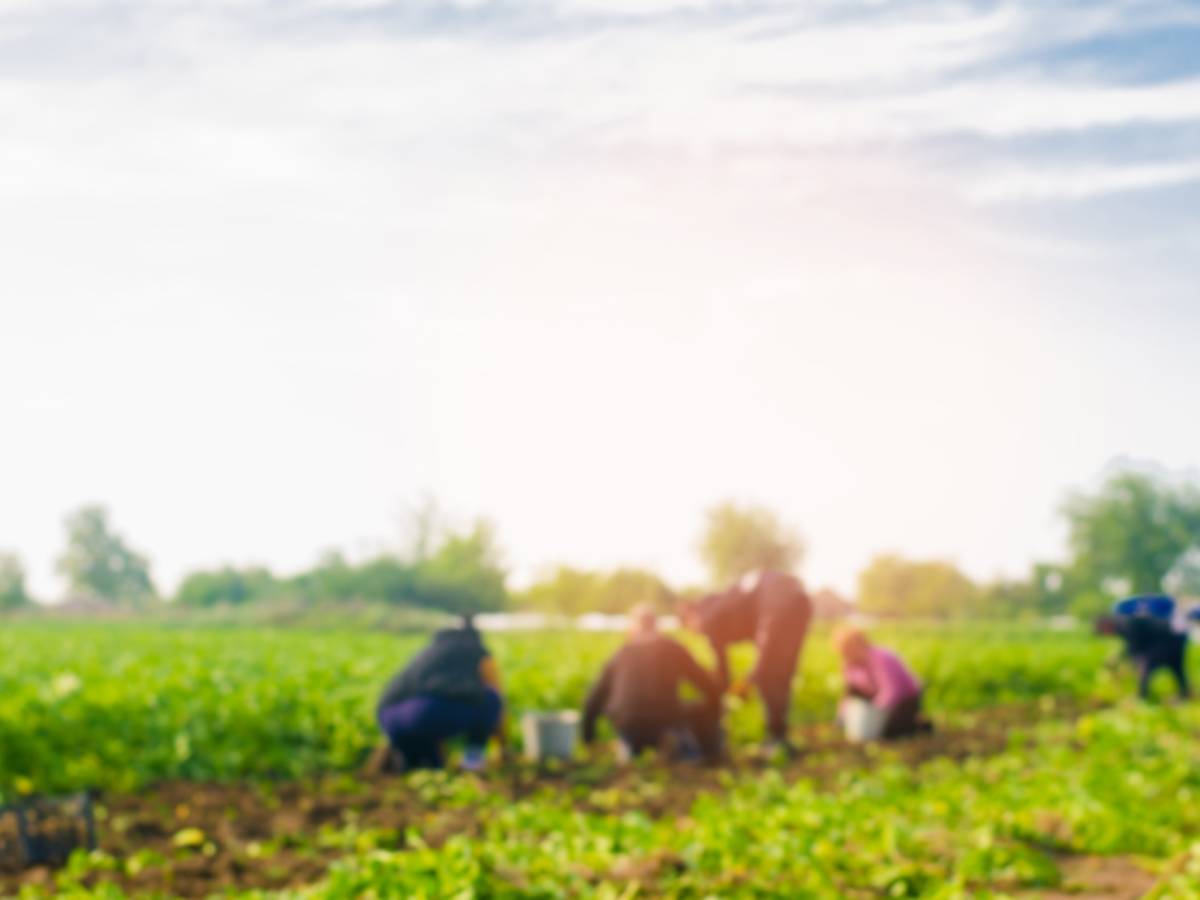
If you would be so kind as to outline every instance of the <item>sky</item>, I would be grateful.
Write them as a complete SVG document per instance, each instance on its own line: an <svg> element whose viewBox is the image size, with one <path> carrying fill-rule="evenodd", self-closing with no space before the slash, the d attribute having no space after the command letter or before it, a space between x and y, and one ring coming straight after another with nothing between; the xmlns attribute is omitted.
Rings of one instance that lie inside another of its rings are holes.
<svg viewBox="0 0 1200 900"><path fill-rule="evenodd" d="M407 510L432 495L455 523L492 519L516 585L555 564L652 566L679 583L702 577L696 547L705 509L725 499L766 504L807 539L806 580L852 590L857 572L877 552L953 560L977 579L1013 574L1063 553L1062 499L1126 458L1191 472L1200 450L1194 391L1200 366L1200 2L1037 2L562 0L0 0L0 546L20 554L41 597L64 593L54 568L68 511L101 502L167 592L191 568L257 563L290 573L336 547L356 558L398 545Z"/></svg>

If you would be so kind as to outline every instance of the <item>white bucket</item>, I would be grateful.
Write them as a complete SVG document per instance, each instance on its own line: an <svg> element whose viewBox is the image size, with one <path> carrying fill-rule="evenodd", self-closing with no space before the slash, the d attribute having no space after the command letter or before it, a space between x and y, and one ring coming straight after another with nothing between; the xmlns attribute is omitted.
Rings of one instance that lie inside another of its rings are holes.
<svg viewBox="0 0 1200 900"><path fill-rule="evenodd" d="M559 759L569 759L573 755L579 732L579 713L575 711L563 711L544 713L525 713L522 717L522 734L525 754L527 758L540 761L552 758Z"/></svg>
<svg viewBox="0 0 1200 900"><path fill-rule="evenodd" d="M845 735L850 741L861 742L879 739L882 735L886 724L888 713L865 699L854 697L845 699L842 710L842 718Z"/></svg>

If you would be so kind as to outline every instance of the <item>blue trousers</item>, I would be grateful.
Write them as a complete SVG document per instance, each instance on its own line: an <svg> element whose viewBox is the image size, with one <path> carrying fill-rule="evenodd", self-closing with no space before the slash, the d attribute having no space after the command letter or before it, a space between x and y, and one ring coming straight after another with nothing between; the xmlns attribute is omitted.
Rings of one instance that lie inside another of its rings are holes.
<svg viewBox="0 0 1200 900"><path fill-rule="evenodd" d="M494 731L500 718L502 702L498 692L489 689L478 703L425 696L412 698L378 710L378 723L393 748L402 754L406 769L442 768L444 764L441 744L447 740L463 736L469 746L483 747Z"/></svg>

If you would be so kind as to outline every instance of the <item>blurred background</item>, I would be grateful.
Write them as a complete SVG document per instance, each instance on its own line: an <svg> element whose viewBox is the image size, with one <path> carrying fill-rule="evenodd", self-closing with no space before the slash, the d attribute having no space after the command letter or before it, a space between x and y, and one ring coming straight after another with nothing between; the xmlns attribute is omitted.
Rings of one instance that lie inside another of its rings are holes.
<svg viewBox="0 0 1200 900"><path fill-rule="evenodd" d="M324 0L165 3L8 0L0 11L0 322L0 537L5 603L66 601L77 610L356 602L435 610L529 608L577 614L689 593L768 560L783 560L833 600L924 615L1053 615L1098 609L1123 590L1184 589L1200 533L1192 398L1200 367L1193 349L1200 239L1200 13L1193 3L880 3L520 2Z"/></svg>

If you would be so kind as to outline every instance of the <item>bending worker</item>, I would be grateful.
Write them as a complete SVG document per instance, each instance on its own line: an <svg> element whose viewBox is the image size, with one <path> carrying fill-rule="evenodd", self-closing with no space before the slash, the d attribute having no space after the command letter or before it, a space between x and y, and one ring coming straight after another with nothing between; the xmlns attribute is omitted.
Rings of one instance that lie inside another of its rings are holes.
<svg viewBox="0 0 1200 900"><path fill-rule="evenodd" d="M388 683L377 704L377 719L392 748L402 756L405 770L443 767L443 742L460 737L466 740L465 767L481 768L488 738L495 735L503 748L503 707L499 674L495 661L468 616L461 628L438 631L431 643Z"/></svg>
<svg viewBox="0 0 1200 900"><path fill-rule="evenodd" d="M1148 698L1152 676L1161 668L1167 669L1174 676L1181 699L1189 697L1190 691L1186 670L1186 656L1188 636L1185 626L1176 627L1174 620L1176 607L1174 599L1165 595L1145 595L1126 599L1115 605L1114 615L1103 617L1096 628L1102 633L1120 636L1125 644L1125 652L1138 669L1138 695L1144 699Z"/></svg>
<svg viewBox="0 0 1200 900"><path fill-rule="evenodd" d="M793 576L780 572L768 571L748 576L724 592L716 593L682 607L682 618L687 627L707 637L715 654L722 688L743 696L751 685L757 686L766 710L769 742L788 748L787 727L792 681L811 617L811 603L800 581ZM744 681L731 685L727 655L729 644L752 640L759 651L753 670Z"/></svg>
<svg viewBox="0 0 1200 900"><path fill-rule="evenodd" d="M597 720L602 715L609 719L619 736L622 756L631 758L650 748L675 756L716 758L721 750L719 686L680 643L659 632L655 613L649 607L639 607L631 613L629 638L607 663L586 699L582 726L583 738L588 744L595 741ZM680 687L686 681L703 695L702 701L685 703L680 699Z"/></svg>

